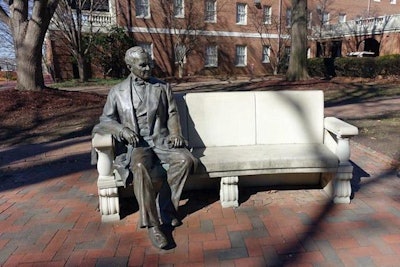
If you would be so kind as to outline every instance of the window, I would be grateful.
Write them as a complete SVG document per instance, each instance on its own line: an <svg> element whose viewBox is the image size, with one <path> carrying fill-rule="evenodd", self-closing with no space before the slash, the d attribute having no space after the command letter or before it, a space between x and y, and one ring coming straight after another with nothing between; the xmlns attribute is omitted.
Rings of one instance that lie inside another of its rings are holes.
<svg viewBox="0 0 400 267"><path fill-rule="evenodd" d="M271 6L264 6L263 9L263 18L264 24L270 24L272 23L272 19L271 17L272 13L272 9Z"/></svg>
<svg viewBox="0 0 400 267"><path fill-rule="evenodd" d="M270 46L263 46L262 57L262 63L270 63L270 56L271 50Z"/></svg>
<svg viewBox="0 0 400 267"><path fill-rule="evenodd" d="M150 9L149 0L137 0L135 1L136 13L136 17L145 18L149 18L150 16Z"/></svg>
<svg viewBox="0 0 400 267"><path fill-rule="evenodd" d="M327 12L323 12L322 17L322 25L328 25L329 23L330 18L330 14Z"/></svg>
<svg viewBox="0 0 400 267"><path fill-rule="evenodd" d="M174 16L178 18L183 18L184 16L184 0L174 0Z"/></svg>
<svg viewBox="0 0 400 267"><path fill-rule="evenodd" d="M236 23L239 24L246 25L247 23L247 5L242 3L238 3L237 6Z"/></svg>
<svg viewBox="0 0 400 267"><path fill-rule="evenodd" d="M290 8L286 10L286 27L291 27L292 21L292 11Z"/></svg>
<svg viewBox="0 0 400 267"><path fill-rule="evenodd" d="M345 23L346 21L346 14L344 13L339 13L339 15L338 22L341 23Z"/></svg>
<svg viewBox="0 0 400 267"><path fill-rule="evenodd" d="M215 45L210 45L206 47L205 56L205 66L208 67L217 67L218 65L218 53L217 46Z"/></svg>
<svg viewBox="0 0 400 267"><path fill-rule="evenodd" d="M237 46L236 47L236 63L235 61L236 66L246 66L247 64L247 48L248 47L239 45Z"/></svg>
<svg viewBox="0 0 400 267"><path fill-rule="evenodd" d="M175 45L175 63L179 63L181 62L186 63L186 46L182 44L179 44Z"/></svg>
<svg viewBox="0 0 400 267"><path fill-rule="evenodd" d="M390 4L394 4L395 5L396 4L396 0L390 0Z"/></svg>
<svg viewBox="0 0 400 267"><path fill-rule="evenodd" d="M205 21L208 22L216 22L216 0L206 0L205 3Z"/></svg>

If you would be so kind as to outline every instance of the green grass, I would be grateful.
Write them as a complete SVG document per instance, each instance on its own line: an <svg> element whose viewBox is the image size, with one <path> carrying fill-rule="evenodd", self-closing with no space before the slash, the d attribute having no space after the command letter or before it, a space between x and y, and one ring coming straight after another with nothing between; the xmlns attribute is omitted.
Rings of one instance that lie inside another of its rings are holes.
<svg viewBox="0 0 400 267"><path fill-rule="evenodd" d="M70 79L72 80L68 80L61 82L52 84L52 87L59 88L78 87L97 86L112 86L122 81L124 79L89 79L88 81L84 82L80 82L79 80L75 79Z"/></svg>

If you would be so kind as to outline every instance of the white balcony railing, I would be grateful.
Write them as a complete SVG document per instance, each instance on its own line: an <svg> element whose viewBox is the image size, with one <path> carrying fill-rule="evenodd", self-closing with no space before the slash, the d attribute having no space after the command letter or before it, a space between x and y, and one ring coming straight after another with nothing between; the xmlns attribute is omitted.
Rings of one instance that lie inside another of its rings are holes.
<svg viewBox="0 0 400 267"><path fill-rule="evenodd" d="M92 12L90 13L83 13L82 16L82 21L85 23L91 23L95 26L101 26L108 25L112 25L113 22L111 14L108 12Z"/></svg>
<svg viewBox="0 0 400 267"><path fill-rule="evenodd" d="M395 15L390 15L371 18L359 19L337 24L329 25L324 25L321 27L313 27L313 37L318 38L334 38L346 36L354 36L376 34L381 34L385 32L396 32L400 31L400 13Z"/></svg>

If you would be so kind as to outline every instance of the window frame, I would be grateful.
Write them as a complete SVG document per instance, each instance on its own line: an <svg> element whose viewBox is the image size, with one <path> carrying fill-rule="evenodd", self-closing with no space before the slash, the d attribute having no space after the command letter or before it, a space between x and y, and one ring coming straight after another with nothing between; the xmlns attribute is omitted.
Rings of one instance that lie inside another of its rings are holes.
<svg viewBox="0 0 400 267"><path fill-rule="evenodd" d="M247 65L247 46L245 45L236 45L235 52L235 66L238 67L246 67ZM239 52L243 52L243 54L239 54ZM242 49L244 51L239 51Z"/></svg>
<svg viewBox="0 0 400 267"><path fill-rule="evenodd" d="M207 45L205 51L205 63L204 61L205 67L211 68L212 67L218 67L218 46L216 45Z"/></svg>
<svg viewBox="0 0 400 267"><path fill-rule="evenodd" d="M236 6L236 24L239 25L247 25L247 4L245 3L237 3ZM241 8L243 8L243 10L238 10Z"/></svg>
<svg viewBox="0 0 400 267"><path fill-rule="evenodd" d="M345 23L347 20L347 14L342 12L340 13L339 14L338 19L338 23Z"/></svg>
<svg viewBox="0 0 400 267"><path fill-rule="evenodd" d="M216 8L217 2L216 0L206 0L205 3L204 9L204 13L205 19L204 17L205 22L212 23L216 23L217 21L217 12ZM213 9L208 9L210 7Z"/></svg>
<svg viewBox="0 0 400 267"><path fill-rule="evenodd" d="M185 5L184 0L173 0L173 7L174 17L177 18L184 18L185 16ZM179 13L177 12L178 10L179 12Z"/></svg>
<svg viewBox="0 0 400 267"><path fill-rule="evenodd" d="M292 8L290 7L291 8L287 8L286 11L285 20L285 24L286 28L291 28L292 24Z"/></svg>
<svg viewBox="0 0 400 267"><path fill-rule="evenodd" d="M271 53L271 46L269 45L263 45L262 50L262 63L266 64L271 63L270 57Z"/></svg>
<svg viewBox="0 0 400 267"><path fill-rule="evenodd" d="M264 24L268 24L268 25L272 24L272 6L268 5L264 5L263 8L263 20ZM265 11L268 10L268 12Z"/></svg>
<svg viewBox="0 0 400 267"><path fill-rule="evenodd" d="M175 48L174 54L175 52L174 56L175 56L174 60L175 64L179 64L179 62L178 57L177 59L178 53L176 52L182 53L180 52L182 48L185 52L183 58L183 62L185 65L187 61L186 54L186 45L182 44L176 44L174 50Z"/></svg>
<svg viewBox="0 0 400 267"><path fill-rule="evenodd" d="M147 19L151 18L150 4L150 0L135 0L135 13L136 11L135 17L138 18ZM138 11L142 12L143 10L143 13L138 13Z"/></svg>

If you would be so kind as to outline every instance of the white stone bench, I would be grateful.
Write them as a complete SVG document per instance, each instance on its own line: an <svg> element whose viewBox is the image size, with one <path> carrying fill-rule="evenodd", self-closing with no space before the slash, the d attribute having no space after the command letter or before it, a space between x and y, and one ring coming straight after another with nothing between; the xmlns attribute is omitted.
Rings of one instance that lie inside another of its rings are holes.
<svg viewBox="0 0 400 267"><path fill-rule="evenodd" d="M249 182L253 179L265 184L278 183L290 178L292 183L303 184L318 183L331 194L335 203L349 203L351 192L352 166L349 161L350 153L349 138L359 133L357 128L334 117L324 118L324 102L323 91L279 91L191 93L176 96L184 135L188 141L193 153L200 161L197 172L188 178L188 183L193 179L220 178L220 198L222 207L237 207L239 196L239 179ZM111 136L95 134L92 143L98 154L98 182L100 206L103 221L119 220L118 187L124 186L122 182L113 172L113 141Z"/></svg>

